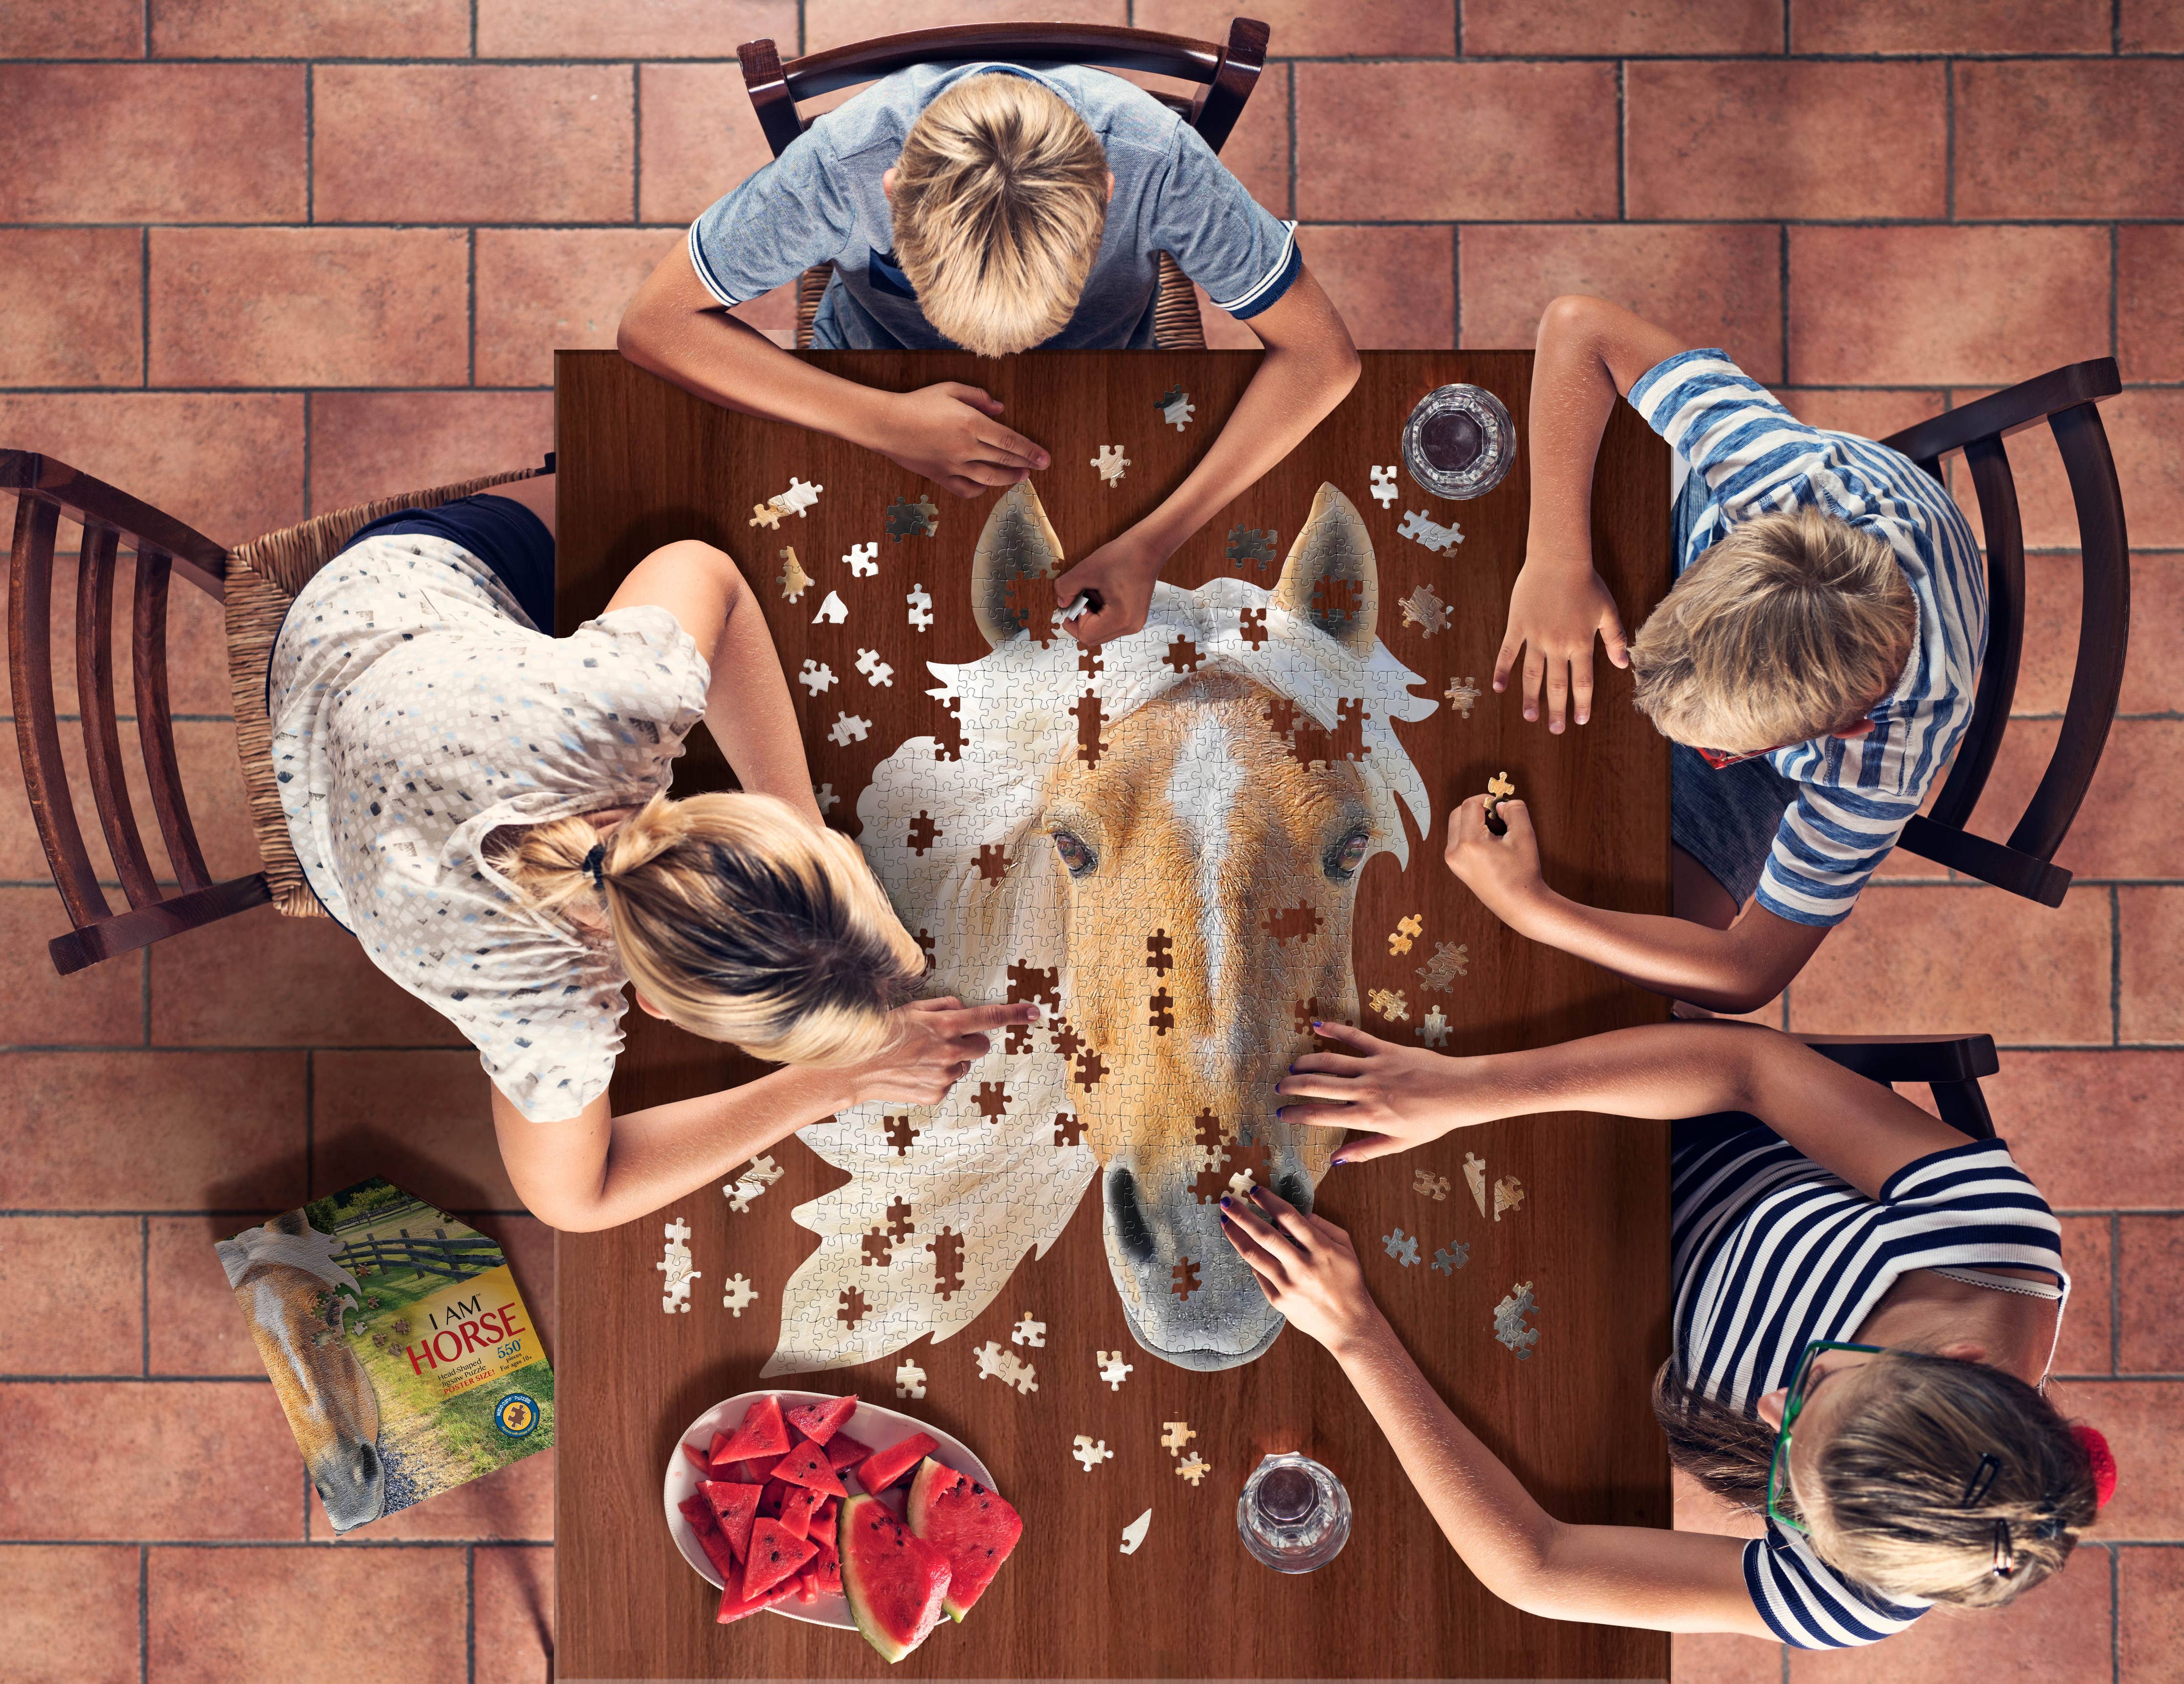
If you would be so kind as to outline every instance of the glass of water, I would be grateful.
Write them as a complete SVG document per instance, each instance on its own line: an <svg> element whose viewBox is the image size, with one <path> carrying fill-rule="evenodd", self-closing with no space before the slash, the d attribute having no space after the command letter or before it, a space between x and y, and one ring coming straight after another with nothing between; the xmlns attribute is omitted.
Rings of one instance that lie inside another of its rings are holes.
<svg viewBox="0 0 2184 1684"><path fill-rule="evenodd" d="M1280 1572L1301 1573L1314 1570L1334 1559L1348 1540L1352 1511L1346 1491L1329 1469L1306 1457L1293 1453L1268 1455L1249 1478L1238 1503L1238 1526L1245 1547L1260 1562Z"/></svg>

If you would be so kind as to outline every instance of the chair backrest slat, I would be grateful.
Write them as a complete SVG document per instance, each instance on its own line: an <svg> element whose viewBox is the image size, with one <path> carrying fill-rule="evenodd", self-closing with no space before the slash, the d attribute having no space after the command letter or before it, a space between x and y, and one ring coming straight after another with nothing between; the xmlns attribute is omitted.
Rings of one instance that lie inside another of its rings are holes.
<svg viewBox="0 0 2184 1684"><path fill-rule="evenodd" d="M183 890L203 889L212 882L181 793L182 783L173 735L166 655L168 599L172 558L159 549L146 547L138 552L132 614L132 671L140 745L147 768L151 801L170 857Z"/></svg>
<svg viewBox="0 0 2184 1684"><path fill-rule="evenodd" d="M2022 656L2025 602L2022 521L2012 472L1999 436L1989 435L1968 443L1964 451L1982 515L1986 550L1987 638L1972 711L1953 764L1930 811L1931 822L1959 829L1969 822L1992 768L2008 726Z"/></svg>
<svg viewBox="0 0 2184 1684"><path fill-rule="evenodd" d="M53 679L50 585L59 506L49 499L25 490L19 494L11 555L8 611L11 694L25 786L36 828L70 920L79 927L107 917L111 911L88 855L76 818L60 744Z"/></svg>
<svg viewBox="0 0 2184 1684"><path fill-rule="evenodd" d="M947 26L887 36L804 55L785 65L785 85L792 100L801 101L880 78L916 64L938 62L1070 63L1130 70L1209 85L1216 80L1223 58L1221 50L1201 40L1117 25L1042 22L1028 24L982 24Z"/></svg>
<svg viewBox="0 0 2184 1684"><path fill-rule="evenodd" d="M88 526L84 529L80 554L76 596L75 658L81 727L86 756L86 773L116 873L131 906L141 907L160 898L155 875L136 824L120 749L112 657L113 605L119 534L110 527Z"/></svg>
<svg viewBox="0 0 2184 1684"><path fill-rule="evenodd" d="M114 527L134 547L147 544L164 550L193 584L216 599L221 597L227 553L222 547L176 518L119 489L41 453L0 449L0 490L38 490L86 522Z"/></svg>

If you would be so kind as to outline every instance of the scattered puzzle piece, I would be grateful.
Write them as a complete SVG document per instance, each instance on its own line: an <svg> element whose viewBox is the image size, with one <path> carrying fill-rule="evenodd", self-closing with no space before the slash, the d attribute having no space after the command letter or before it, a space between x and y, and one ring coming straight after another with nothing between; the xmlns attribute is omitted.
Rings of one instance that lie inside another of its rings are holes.
<svg viewBox="0 0 2184 1684"><path fill-rule="evenodd" d="M692 1265L692 1253L687 1242L692 1231L688 1224L679 1218L663 1225L666 1237L663 1258L655 1267L664 1273L662 1308L666 1313L688 1313L693 1283L702 1276Z"/></svg>
<svg viewBox="0 0 2184 1684"><path fill-rule="evenodd" d="M1011 1330L1011 1338L1012 1344L1039 1347L1045 1344L1045 1324L1034 1320L1029 1312L1026 1312Z"/></svg>
<svg viewBox="0 0 2184 1684"><path fill-rule="evenodd" d="M1106 1447L1103 1440L1095 1441L1089 1436L1080 1434L1074 1436L1072 1455L1088 1474L1102 1460L1112 1459L1113 1453Z"/></svg>
<svg viewBox="0 0 2184 1684"><path fill-rule="evenodd" d="M797 601L813 582L800 564L793 547L785 547L777 553L783 563L777 579L783 597L789 601Z"/></svg>
<svg viewBox="0 0 2184 1684"><path fill-rule="evenodd" d="M1462 1243L1451 1241L1450 1245L1436 1251L1430 1267L1446 1275L1451 1275L1455 1270L1464 1266L1468 1260L1468 1246Z"/></svg>
<svg viewBox="0 0 2184 1684"><path fill-rule="evenodd" d="M1370 495L1385 510L1392 505L1399 493L1396 482L1396 467L1391 465L1384 466L1377 466L1372 467Z"/></svg>
<svg viewBox="0 0 2184 1684"><path fill-rule="evenodd" d="M1252 1168L1247 1165L1229 1176L1228 1184L1232 1196L1241 1199L1248 1196L1255 1185Z"/></svg>
<svg viewBox="0 0 2184 1684"><path fill-rule="evenodd" d="M1371 991L1368 1004L1387 1022L1408 1021L1407 1002L1402 992L1376 989Z"/></svg>
<svg viewBox="0 0 2184 1684"><path fill-rule="evenodd" d="M1445 1202L1451 1185L1447 1179L1423 1168L1414 1169L1413 1191L1437 1202Z"/></svg>
<svg viewBox="0 0 2184 1684"><path fill-rule="evenodd" d="M1034 1369L995 1341L990 1341L972 1352L979 1368L979 1379L998 1378L1016 1387L1021 1396L1037 1391Z"/></svg>
<svg viewBox="0 0 2184 1684"><path fill-rule="evenodd" d="M1397 1226L1388 1235L1383 1237L1384 1247L1390 1257L1396 1259L1401 1267L1415 1266L1419 1262L1418 1237L1407 1235Z"/></svg>
<svg viewBox="0 0 2184 1684"><path fill-rule="evenodd" d="M805 685L811 694L815 696L832 687L837 681L830 666L806 658L798 675L798 682Z"/></svg>
<svg viewBox="0 0 2184 1684"><path fill-rule="evenodd" d="M1490 811L1497 807L1500 802L1513 797L1516 788L1505 772L1499 772L1490 778L1487 788Z"/></svg>
<svg viewBox="0 0 2184 1684"><path fill-rule="evenodd" d="M1505 1211L1514 1209L1523 1203L1524 1191L1522 1184L1514 1175L1497 1179L1494 1189L1494 1220L1498 1223Z"/></svg>
<svg viewBox="0 0 2184 1684"><path fill-rule="evenodd" d="M1418 626L1424 635L1429 638L1447 628L1453 611L1429 585L1420 584L1401 601L1402 622Z"/></svg>
<svg viewBox="0 0 2184 1684"><path fill-rule="evenodd" d="M871 722L860 717L843 712L838 714L837 722L827 732L828 738L838 746L846 747L852 740L862 742L871 728Z"/></svg>
<svg viewBox="0 0 2184 1684"><path fill-rule="evenodd" d="M1468 973L1468 946L1463 944L1436 943L1435 953L1427 965L1418 968L1416 973L1422 980L1424 989L1429 991L1451 992L1454 978Z"/></svg>
<svg viewBox="0 0 2184 1684"><path fill-rule="evenodd" d="M1414 913L1399 920L1396 932L1387 937L1390 956L1401 956L1410 951L1416 938L1423 933L1422 917Z"/></svg>
<svg viewBox="0 0 2184 1684"><path fill-rule="evenodd" d="M830 589L815 614L812 623L843 624L847 619L847 607L837 591Z"/></svg>
<svg viewBox="0 0 2184 1684"><path fill-rule="evenodd" d="M939 510L928 497L922 496L916 503L900 499L889 507L886 518L886 532L890 540L898 543L905 537L916 535L932 536L937 532Z"/></svg>
<svg viewBox="0 0 2184 1684"><path fill-rule="evenodd" d="M732 1185L722 1186L723 1194L728 1198L732 1212L738 1213L747 1212L753 1200L762 1194L783 1173L769 1155L754 1159Z"/></svg>
<svg viewBox="0 0 2184 1684"><path fill-rule="evenodd" d="M841 558L842 562L850 568L853 577L867 577L875 576L878 570L878 547L877 540L853 545Z"/></svg>
<svg viewBox="0 0 2184 1684"><path fill-rule="evenodd" d="M1195 1451L1188 1458L1180 1462L1175 1470L1178 1475L1185 1478L1195 1490L1204 1476L1212 1471L1212 1465L1205 1461Z"/></svg>
<svg viewBox="0 0 2184 1684"><path fill-rule="evenodd" d="M1123 1530L1123 1541L1119 1547L1119 1553L1127 1555L1134 1554L1141 1545L1149 1530L1152 1512L1149 1507Z"/></svg>
<svg viewBox="0 0 2184 1684"><path fill-rule="evenodd" d="M878 650L860 648L855 669L866 676L870 687L885 686L892 687L892 666L880 660Z"/></svg>
<svg viewBox="0 0 2184 1684"><path fill-rule="evenodd" d="M1123 1352L1118 1350L1114 1352L1095 1351L1100 1379L1110 1385L1112 1391L1119 1391L1121 1386L1133 1370L1133 1365L1123 1362Z"/></svg>
<svg viewBox="0 0 2184 1684"><path fill-rule="evenodd" d="M1178 1455L1197 1434L1185 1421L1168 1421L1163 1423L1164 1430L1160 1443L1173 1456Z"/></svg>
<svg viewBox="0 0 2184 1684"><path fill-rule="evenodd" d="M729 1278L722 1304L739 1319L744 1309L756 1300L759 1296L757 1290L743 1274L738 1274Z"/></svg>
<svg viewBox="0 0 2184 1684"><path fill-rule="evenodd" d="M777 528L783 511L772 502L753 505L753 514L746 525L760 525L770 530Z"/></svg>
<svg viewBox="0 0 2184 1684"><path fill-rule="evenodd" d="M1452 677L1443 697L1466 719L1470 717L1474 705L1481 694L1474 678L1468 677L1459 679Z"/></svg>
<svg viewBox="0 0 2184 1684"><path fill-rule="evenodd" d="M831 810L833 806L838 805L841 799L833 790L830 783L814 785L814 801L823 816Z"/></svg>
<svg viewBox="0 0 2184 1684"><path fill-rule="evenodd" d="M933 622L932 595L925 590L921 583L914 585L912 590L905 594L908 605L908 622L917 631L922 633L930 628Z"/></svg>
<svg viewBox="0 0 2184 1684"><path fill-rule="evenodd" d="M1418 543L1433 553L1442 554L1462 541L1462 535L1454 521L1444 526L1433 522L1424 511L1407 511L1398 535Z"/></svg>
<svg viewBox="0 0 2184 1684"><path fill-rule="evenodd" d="M1524 1325L1524 1319L1537 1313L1531 1283L1521 1282L1516 1284L1494 1311L1495 1337L1519 1358L1529 1358L1540 1337L1540 1330Z"/></svg>
<svg viewBox="0 0 2184 1684"><path fill-rule="evenodd" d="M906 1359L898 1366L894 1375L897 1397L922 1399L926 1395L927 1373L916 1363Z"/></svg>
<svg viewBox="0 0 2184 1684"><path fill-rule="evenodd" d="M801 518L823 490L822 486L805 482L793 477L789 489L769 499L770 505L784 515L793 513Z"/></svg>
<svg viewBox="0 0 2184 1684"><path fill-rule="evenodd" d="M1130 464L1129 460L1123 455L1122 446L1102 445L1099 455L1090 461L1111 488L1119 482Z"/></svg>
<svg viewBox="0 0 2184 1684"><path fill-rule="evenodd" d="M1437 1004L1431 1006L1416 1032L1422 1041L1437 1049L1446 1046L1451 1026L1450 1021Z"/></svg>
<svg viewBox="0 0 2184 1684"><path fill-rule="evenodd" d="M1486 1216L1486 1185L1484 1161L1474 1153L1466 1152L1463 1170L1464 1176L1481 1217Z"/></svg>
<svg viewBox="0 0 2184 1684"><path fill-rule="evenodd" d="M1172 386L1156 403L1155 407L1161 411L1165 421L1180 432L1194 417L1195 406L1190 398L1190 394L1178 386Z"/></svg>

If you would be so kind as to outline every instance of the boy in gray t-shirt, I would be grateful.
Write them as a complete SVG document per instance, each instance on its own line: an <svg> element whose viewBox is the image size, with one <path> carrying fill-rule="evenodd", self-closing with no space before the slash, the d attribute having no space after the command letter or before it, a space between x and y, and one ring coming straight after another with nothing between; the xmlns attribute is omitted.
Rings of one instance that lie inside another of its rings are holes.
<svg viewBox="0 0 2184 1684"><path fill-rule="evenodd" d="M1091 644L1141 627L1152 585L1168 555L1220 508L1278 462L1348 392L1358 360L1341 320L1301 263L1294 228L1258 206L1187 122L1133 84L1097 70L983 64L915 66L883 80L830 113L695 221L685 250L664 260L624 313L619 344L630 359L716 403L824 431L867 447L967 498L1049 466L1048 452L999 422L1001 405L981 389L950 381L905 393L872 392L787 354L726 311L826 261L835 268L815 322L815 343L833 349L964 349L995 357L1032 348L1150 348L1162 251L1220 307L1251 323L1268 354L1227 424L1182 484L1145 519L1102 544L1056 582L1061 603L1089 591L1096 605L1071 624Z"/></svg>

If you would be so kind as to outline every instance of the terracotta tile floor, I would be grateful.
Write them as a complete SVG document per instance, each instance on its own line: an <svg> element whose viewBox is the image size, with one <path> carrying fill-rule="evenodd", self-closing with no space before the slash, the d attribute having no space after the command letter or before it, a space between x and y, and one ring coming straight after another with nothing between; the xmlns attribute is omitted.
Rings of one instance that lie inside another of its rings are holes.
<svg viewBox="0 0 2184 1684"><path fill-rule="evenodd" d="M1268 207L1301 220L1306 256L1366 346L1528 344L1540 305L1560 290L1598 291L1729 349L1816 422L1876 432L2070 359L2116 354L2130 388L2106 408L2137 549L2135 661L2101 778L2063 856L2078 884L2052 912L1899 862L1770 1017L1809 1029L1992 1029L2008 1049L1990 1092L1998 1123L2067 1218L2080 1291L2065 1347L2070 1404L2110 1432L2126 1487L2064 1578L1999 1617L1933 1619L1880 1650L1812 1657L1738 1638L1679 1642L1680 1680L2151 1680L2184 1677L2184 1155L2169 1134L2184 1076L2184 180L2173 137L2184 90L2184 9L2170 0L1747 0L1662 8L1610 0L1263 0L1279 54L1226 154ZM752 36L809 48L884 31L910 14L873 0L664 0L610 8L568 0L46 1L8 12L0 74L0 442L50 451L231 541L364 497L531 461L549 443L552 347L610 344L620 304L695 212L763 158L733 55ZM508 1239L541 1311L550 1302L551 1246L499 1171L476 1063L327 926L257 915L62 982L41 947L61 923L8 755L0 799L0 1668L12 1679L536 1679L551 1583L550 1458L536 1458L369 1541L371 1575L342 1570L208 1247L213 1236L376 1167ZM2021 793L2061 707L2075 604L2070 508L2050 451L2017 438L2036 622L1999 789ZM248 867L214 618L193 608L177 633L182 738L215 863ZM920 23L1037 13L1216 35L1228 13L1207 0L1002 2L916 8ZM377 1634L338 1662L310 1640L328 1625ZM762 327L787 321L779 297L748 308Z"/></svg>

